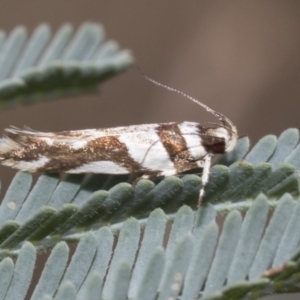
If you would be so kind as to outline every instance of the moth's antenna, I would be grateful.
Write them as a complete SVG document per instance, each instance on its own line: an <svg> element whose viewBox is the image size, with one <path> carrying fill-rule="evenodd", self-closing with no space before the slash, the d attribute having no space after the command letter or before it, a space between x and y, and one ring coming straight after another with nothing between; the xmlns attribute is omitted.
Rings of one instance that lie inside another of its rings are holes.
<svg viewBox="0 0 300 300"><path fill-rule="evenodd" d="M209 112L218 118L223 125L228 125L231 130L232 130L233 126L234 126L229 119L222 114L218 112L217 112L198 100L181 91L161 83L149 77L142 72L140 68L136 65L137 70L138 70L145 79L155 84L168 90L179 94L197 104L201 106Z"/></svg>

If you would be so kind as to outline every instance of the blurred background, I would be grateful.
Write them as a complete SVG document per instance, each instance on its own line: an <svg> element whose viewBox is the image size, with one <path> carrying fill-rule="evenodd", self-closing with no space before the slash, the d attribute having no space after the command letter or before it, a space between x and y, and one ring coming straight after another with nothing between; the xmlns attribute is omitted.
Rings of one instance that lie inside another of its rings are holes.
<svg viewBox="0 0 300 300"><path fill-rule="evenodd" d="M176 88L197 98L228 117L236 124L241 135L248 135L253 145L259 138L267 134L278 134L290 127L300 127L299 111L300 85L300 1L295 0L235 1L184 1L164 0L140 1L77 0L69 1L9 0L1 3L0 16L0 28L8 33L17 25L25 25L30 33L39 24L43 22L49 23L54 33L63 24L68 22L77 27L85 21L101 22L105 27L108 39L115 39L121 47L131 49L138 64L144 73L158 81ZM186 99L147 82L135 69L131 69L103 84L99 94L37 104L0 112L0 130L12 124L21 127L25 125L40 131L57 131L175 121L191 121L202 122L214 120L209 114ZM7 184L16 172L4 167L0 167L0 178L5 182L1 194L2 199Z"/></svg>

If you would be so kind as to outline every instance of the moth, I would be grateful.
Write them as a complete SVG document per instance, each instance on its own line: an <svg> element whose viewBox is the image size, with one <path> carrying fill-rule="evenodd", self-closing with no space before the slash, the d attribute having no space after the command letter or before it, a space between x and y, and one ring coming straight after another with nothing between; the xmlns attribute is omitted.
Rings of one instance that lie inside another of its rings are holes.
<svg viewBox="0 0 300 300"><path fill-rule="evenodd" d="M3 136L0 140L0 164L29 172L93 173L114 174L142 174L141 178L149 178L157 176L166 176L175 175L199 167L203 168L202 179L202 186L199 192L198 208L200 206L210 174L211 158L214 154L223 154L233 150L237 141L237 129L229 119L196 99L182 92L162 84L144 75L149 80L158 85L180 94L204 108L218 119L220 123L212 123L205 125L194 122L178 122L138 125L122 127L68 131L56 132L41 132L26 128L21 130L15 127L6 128Z"/></svg>

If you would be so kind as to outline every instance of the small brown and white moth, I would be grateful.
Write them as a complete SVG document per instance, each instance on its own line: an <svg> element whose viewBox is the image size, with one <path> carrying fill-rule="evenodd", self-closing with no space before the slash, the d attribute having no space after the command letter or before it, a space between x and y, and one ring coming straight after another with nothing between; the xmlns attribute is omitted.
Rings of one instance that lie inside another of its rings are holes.
<svg viewBox="0 0 300 300"><path fill-rule="evenodd" d="M23 171L34 172L96 173L113 174L143 174L143 178L158 176L168 176L178 174L199 167L203 168L202 181L202 187L199 193L198 207L200 206L209 177L212 155L226 153L232 151L237 141L237 129L227 117L213 110L199 101L179 91L161 84L151 79L147 79L172 91L180 94L201 106L218 118L220 123L207 126L194 122L149 124L100 129L93 129L47 133L26 129L20 129L13 127L5 129L5 134L0 140L0 163Z"/></svg>

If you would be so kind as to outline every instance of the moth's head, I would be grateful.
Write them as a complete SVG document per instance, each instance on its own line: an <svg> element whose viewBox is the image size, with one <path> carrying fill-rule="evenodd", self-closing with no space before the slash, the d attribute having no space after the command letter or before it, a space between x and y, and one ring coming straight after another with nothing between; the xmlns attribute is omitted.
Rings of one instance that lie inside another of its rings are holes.
<svg viewBox="0 0 300 300"><path fill-rule="evenodd" d="M226 143L225 150L226 153L230 152L235 148L238 138L238 134L236 126L226 117L224 117L221 121L224 126L224 130L225 128L227 132L227 139L225 139Z"/></svg>
<svg viewBox="0 0 300 300"><path fill-rule="evenodd" d="M225 152L227 153L232 151L235 147L238 139L238 135L236 126L233 125L229 133L228 138L226 142Z"/></svg>
<svg viewBox="0 0 300 300"><path fill-rule="evenodd" d="M235 147L237 142L238 136L237 130L236 126L227 118L225 116L222 120L221 118L221 122L223 126L220 128L219 129L217 133L220 136L218 137L223 137L225 141L225 153L231 152Z"/></svg>

